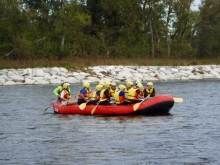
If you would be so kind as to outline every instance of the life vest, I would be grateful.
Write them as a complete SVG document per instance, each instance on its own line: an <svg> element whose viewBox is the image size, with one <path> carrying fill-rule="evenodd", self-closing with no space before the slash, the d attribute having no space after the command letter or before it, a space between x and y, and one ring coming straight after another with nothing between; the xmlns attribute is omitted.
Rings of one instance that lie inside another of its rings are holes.
<svg viewBox="0 0 220 165"><path fill-rule="evenodd" d="M116 104L120 104L124 102L125 101L125 97L123 96L119 96L119 95L121 91L122 90L119 90L115 92L114 95L115 102Z"/></svg>
<svg viewBox="0 0 220 165"><path fill-rule="evenodd" d="M138 98L138 96L136 92L138 89L134 88L130 88L128 91L128 94L127 99L133 100L137 100Z"/></svg>
<svg viewBox="0 0 220 165"><path fill-rule="evenodd" d="M151 95L153 92L153 88L150 89L150 91L147 87L146 90L147 95Z"/></svg>
<svg viewBox="0 0 220 165"><path fill-rule="evenodd" d="M110 93L110 97L113 97L116 90L114 90L110 88L109 93Z"/></svg>
<svg viewBox="0 0 220 165"><path fill-rule="evenodd" d="M108 99L106 95L103 93L108 89L106 88L104 89L102 89L100 93L100 101L106 101Z"/></svg>
<svg viewBox="0 0 220 165"><path fill-rule="evenodd" d="M64 89L61 91L65 91L64 97L65 99L69 99L69 95L70 97L69 92L70 91L68 91Z"/></svg>
<svg viewBox="0 0 220 165"><path fill-rule="evenodd" d="M85 97L87 101L89 98L89 91L85 88L83 88L79 90L78 95L78 99L83 99L80 94L80 92L82 89L86 89L87 93L86 91L86 94L84 94L84 98Z"/></svg>
<svg viewBox="0 0 220 165"><path fill-rule="evenodd" d="M88 92L88 96L92 96L93 93L91 88L89 88Z"/></svg>
<svg viewBox="0 0 220 165"><path fill-rule="evenodd" d="M94 101L95 101L99 100L99 96L97 95L97 91L95 91L97 90L93 91L91 100Z"/></svg>

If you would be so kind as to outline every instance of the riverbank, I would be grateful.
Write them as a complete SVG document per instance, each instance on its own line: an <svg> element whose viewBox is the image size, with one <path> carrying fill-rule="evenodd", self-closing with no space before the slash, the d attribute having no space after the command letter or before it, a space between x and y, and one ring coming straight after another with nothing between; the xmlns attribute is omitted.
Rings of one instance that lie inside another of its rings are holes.
<svg viewBox="0 0 220 165"><path fill-rule="evenodd" d="M108 65L104 66L96 66L92 67L84 68L80 70L67 69L63 67L41 68L14 69L4 69L0 70L0 86L9 85L35 85L56 84L60 84L67 79L71 83L77 83L84 82L97 83L100 81L106 82L107 81L117 82L124 81L138 81L142 82L153 81L151 82L160 81L188 80L211 79L220 79L220 65L206 65L184 66L129 66L121 66Z"/></svg>

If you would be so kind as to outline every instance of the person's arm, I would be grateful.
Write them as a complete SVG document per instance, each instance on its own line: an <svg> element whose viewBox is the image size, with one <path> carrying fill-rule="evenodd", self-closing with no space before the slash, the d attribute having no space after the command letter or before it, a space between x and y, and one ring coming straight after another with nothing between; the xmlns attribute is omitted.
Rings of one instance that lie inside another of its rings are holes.
<svg viewBox="0 0 220 165"><path fill-rule="evenodd" d="M62 88L63 87L59 86L58 87L54 89L53 93L58 97L60 96L60 91L61 93Z"/></svg>
<svg viewBox="0 0 220 165"><path fill-rule="evenodd" d="M80 92L80 94L79 94L82 99L86 101L87 101L86 97L84 95L86 94L86 90L85 89L81 89Z"/></svg>

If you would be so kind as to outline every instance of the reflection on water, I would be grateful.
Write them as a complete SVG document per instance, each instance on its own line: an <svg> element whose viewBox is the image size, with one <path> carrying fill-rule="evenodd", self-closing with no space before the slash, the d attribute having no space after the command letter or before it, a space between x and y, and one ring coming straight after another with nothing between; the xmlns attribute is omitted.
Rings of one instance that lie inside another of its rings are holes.
<svg viewBox="0 0 220 165"><path fill-rule="evenodd" d="M220 141L219 104L219 96L218 87L219 81L191 81L187 82L156 82L155 86L158 94L170 94L176 97L180 97L184 98L184 102L175 104L171 111L171 114L166 116L98 116L66 115L54 114L50 107L45 114L43 112L50 104L54 99L52 91L56 86L8 86L0 87L0 103L1 107L0 116L0 121L1 125L0 130L0 164L8 165L15 164L51 164L56 165L89 164L93 165L102 164L138 165L153 164L199 164L219 164L220 149L219 145ZM77 84L71 86L71 91L76 94L81 85Z"/></svg>

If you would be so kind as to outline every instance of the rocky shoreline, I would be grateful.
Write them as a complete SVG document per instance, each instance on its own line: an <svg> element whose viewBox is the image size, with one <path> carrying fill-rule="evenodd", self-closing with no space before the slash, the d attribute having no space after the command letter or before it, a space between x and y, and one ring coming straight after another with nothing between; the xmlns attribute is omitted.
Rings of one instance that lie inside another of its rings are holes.
<svg viewBox="0 0 220 165"><path fill-rule="evenodd" d="M220 65L209 65L187 66L126 66L115 66L99 66L84 68L83 70L73 71L62 67L44 68L38 68L16 69L6 69L0 70L0 86L13 85L37 85L56 84L60 84L67 79L71 84L76 83L85 82L96 83L100 81L106 82L107 81L117 82L124 81L138 81L142 82L151 81L153 82L158 81L188 80L213 79L220 79Z"/></svg>

